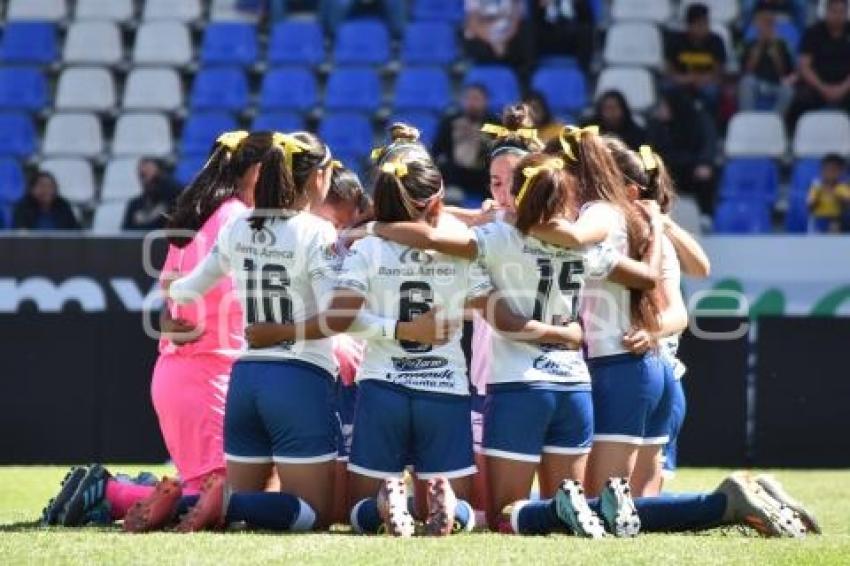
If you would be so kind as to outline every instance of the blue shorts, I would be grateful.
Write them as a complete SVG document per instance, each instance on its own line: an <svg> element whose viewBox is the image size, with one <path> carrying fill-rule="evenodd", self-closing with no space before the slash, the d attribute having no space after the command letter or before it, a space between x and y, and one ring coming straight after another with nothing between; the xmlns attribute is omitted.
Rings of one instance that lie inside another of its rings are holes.
<svg viewBox="0 0 850 566"><path fill-rule="evenodd" d="M593 385L594 441L627 443L641 445L667 444L669 433L669 421L671 412L672 386L669 382L672 377L672 371L667 375L660 357L651 353L639 357L630 353L588 359Z"/></svg>
<svg viewBox="0 0 850 566"><path fill-rule="evenodd" d="M471 406L469 396L424 392L374 380L365 380L358 383L358 397L355 411L353 443L349 461L349 470L360 475L376 478L399 476L408 464L412 464L419 479L428 479L439 476L451 479L476 473L473 456L470 416Z"/></svg>
<svg viewBox="0 0 850 566"><path fill-rule="evenodd" d="M224 447L226 460L245 463L315 463L335 460L337 453L338 421L334 413L333 392L333 378L324 370L310 363L289 361L238 361L233 366L225 408Z"/></svg>
<svg viewBox="0 0 850 566"><path fill-rule="evenodd" d="M506 383L488 386L484 417L484 433L481 452L486 455L514 460L539 463L543 453L573 455L586 454L591 450L593 431L593 408L590 388L581 390L543 383Z"/></svg>
<svg viewBox="0 0 850 566"><path fill-rule="evenodd" d="M663 469L669 471L675 471L677 464L677 440L683 424L687 410L686 400L681 380L674 380L672 392L672 404L669 439L663 453Z"/></svg>
<svg viewBox="0 0 850 566"><path fill-rule="evenodd" d="M353 434L353 429L354 415L357 397L357 384L345 385L341 380L337 380L336 385L336 407L339 429L337 439L337 448L338 454L337 459L341 461L347 461L350 453Z"/></svg>

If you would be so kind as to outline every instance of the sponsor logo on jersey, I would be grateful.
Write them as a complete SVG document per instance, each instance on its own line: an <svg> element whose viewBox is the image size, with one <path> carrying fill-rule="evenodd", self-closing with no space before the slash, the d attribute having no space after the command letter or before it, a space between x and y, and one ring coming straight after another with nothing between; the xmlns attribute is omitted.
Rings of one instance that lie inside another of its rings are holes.
<svg viewBox="0 0 850 566"><path fill-rule="evenodd" d="M536 358L533 363L533 368L539 371L560 377L582 379L587 375L587 370L583 362L579 363L578 360L562 362L554 360L544 354Z"/></svg>
<svg viewBox="0 0 850 566"><path fill-rule="evenodd" d="M446 358L434 356L424 356L416 358L406 358L392 357L393 364L396 371L406 372L430 370L447 366L449 361Z"/></svg>
<svg viewBox="0 0 850 566"><path fill-rule="evenodd" d="M428 265L434 261L434 257L429 253L425 251L413 248L406 248L399 257L399 261L402 263L406 263L411 262L423 265Z"/></svg>
<svg viewBox="0 0 850 566"><path fill-rule="evenodd" d="M251 241L254 245L266 247L274 246L276 243L276 236L268 227L264 226L259 230L254 230L252 233Z"/></svg>

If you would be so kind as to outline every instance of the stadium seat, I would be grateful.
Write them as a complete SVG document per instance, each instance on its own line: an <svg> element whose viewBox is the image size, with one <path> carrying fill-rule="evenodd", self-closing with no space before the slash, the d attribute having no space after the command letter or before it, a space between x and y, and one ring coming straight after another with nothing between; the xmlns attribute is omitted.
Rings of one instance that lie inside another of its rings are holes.
<svg viewBox="0 0 850 566"><path fill-rule="evenodd" d="M10 157L0 157L0 206L13 204L23 196L25 189L25 181L22 168L18 160Z"/></svg>
<svg viewBox="0 0 850 566"><path fill-rule="evenodd" d="M117 120L112 148L113 155L120 156L141 156L168 157L173 151L173 143L169 121L164 115L150 113L124 114Z"/></svg>
<svg viewBox="0 0 850 566"><path fill-rule="evenodd" d="M689 5L699 3L708 7L711 20L717 22L727 25L731 24L739 15L739 0L683 0L681 3L681 14L683 19Z"/></svg>
<svg viewBox="0 0 850 566"><path fill-rule="evenodd" d="M261 11L256 3L252 6L246 6L242 0L211 0L209 9L211 21L233 21L257 24ZM258 3L265 0L257 0ZM246 7L252 9L245 9Z"/></svg>
<svg viewBox="0 0 850 566"><path fill-rule="evenodd" d="M304 119L300 114L292 112L260 112L254 119L251 128L252 131L272 131L283 132L300 131L305 129Z"/></svg>
<svg viewBox="0 0 850 566"><path fill-rule="evenodd" d="M216 138L222 133L237 129L236 121L229 113L219 112L207 112L191 114L183 125L181 140L181 152L188 154L202 154L209 153L211 147Z"/></svg>
<svg viewBox="0 0 850 566"><path fill-rule="evenodd" d="M63 20L67 17L67 4L66 0L9 0L5 18L10 21L18 20L41 21L48 21L57 22Z"/></svg>
<svg viewBox="0 0 850 566"><path fill-rule="evenodd" d="M337 31L333 54L335 63L343 65L379 65L387 63L390 58L390 41L388 29L383 21L374 19L364 19L344 22Z"/></svg>
<svg viewBox="0 0 850 566"><path fill-rule="evenodd" d="M411 110L395 112L387 123L389 125L395 122L404 122L416 127L420 132L420 139L425 146L429 147L433 144L439 124L438 117L434 113Z"/></svg>
<svg viewBox="0 0 850 566"><path fill-rule="evenodd" d="M174 174L176 180L182 185L188 185L204 165L209 156L206 152L199 154L190 154L182 155L176 166Z"/></svg>
<svg viewBox="0 0 850 566"><path fill-rule="evenodd" d="M192 59L192 45L188 28L183 23L167 21L158 21L143 24L138 28L133 53L133 59L136 64L148 64L182 66L189 64Z"/></svg>
<svg viewBox="0 0 850 566"><path fill-rule="evenodd" d="M93 64L113 65L118 64L123 58L123 48L121 36L118 26L114 22L102 21L85 21L72 23L68 30L63 53L63 61L68 64Z"/></svg>
<svg viewBox="0 0 850 566"><path fill-rule="evenodd" d="M99 234L107 235L120 233L127 204L127 201L107 201L99 204L95 212L92 224L92 233Z"/></svg>
<svg viewBox="0 0 850 566"><path fill-rule="evenodd" d="M739 112L733 116L729 124L725 145L726 155L730 157L771 157L778 158L783 156L787 148L787 141L782 120L778 115L768 112Z"/></svg>
<svg viewBox="0 0 850 566"><path fill-rule="evenodd" d="M401 51L401 61L407 65L422 64L449 65L457 59L457 51L455 39L456 31L450 24L443 22L412 22L407 25Z"/></svg>
<svg viewBox="0 0 850 566"><path fill-rule="evenodd" d="M546 100L552 111L556 113L582 111L587 105L587 87L584 75L580 69L572 67L549 67L539 69L532 78L532 89L541 93Z"/></svg>
<svg viewBox="0 0 850 566"><path fill-rule="evenodd" d="M786 20L778 19L776 22L776 30L777 36L785 41L789 46L792 56L797 53L801 39L801 33L793 22ZM750 24L745 31L744 40L749 41L756 39L756 32L754 24Z"/></svg>
<svg viewBox="0 0 850 566"><path fill-rule="evenodd" d="M396 80L394 106L396 110L428 110L442 113L452 102L450 85L448 75L440 68L414 68L403 68Z"/></svg>
<svg viewBox="0 0 850 566"><path fill-rule="evenodd" d="M720 195L722 199L751 199L760 198L767 202L772 203L776 200L779 186L779 175L776 163L771 158L736 158L728 160L724 166L720 188Z"/></svg>
<svg viewBox="0 0 850 566"><path fill-rule="evenodd" d="M0 132L4 132L0 137L0 155L4 156L29 157L36 149L36 132L31 117L24 113L12 112L0 112Z"/></svg>
<svg viewBox="0 0 850 566"><path fill-rule="evenodd" d="M374 143L372 127L369 119L359 114L349 113L329 113L322 120L319 126L319 136L337 153L341 155L353 156L359 159L369 154Z"/></svg>
<svg viewBox="0 0 850 566"><path fill-rule="evenodd" d="M693 196L685 194L679 194L671 212L671 216L676 223L684 229L693 234L698 235L702 233L701 211L696 200Z"/></svg>
<svg viewBox="0 0 850 566"><path fill-rule="evenodd" d="M107 165L105 171L100 196L101 201L114 200L126 200L138 196L141 192L141 186L138 174L138 158L115 158L110 160Z"/></svg>
<svg viewBox="0 0 850 566"><path fill-rule="evenodd" d="M75 18L77 21L88 20L103 20L117 22L127 22L133 18L133 0L76 0Z"/></svg>
<svg viewBox="0 0 850 566"><path fill-rule="evenodd" d="M664 62L663 45L661 33L655 23L645 22L618 22L611 26L607 32L603 56L604 62L608 65L635 65L656 68L660 68Z"/></svg>
<svg viewBox="0 0 850 566"><path fill-rule="evenodd" d="M846 156L850 155L850 119L845 112L825 110L808 112L799 119L794 133L793 144L793 154L798 157L821 157L828 153L835 153Z"/></svg>
<svg viewBox="0 0 850 566"><path fill-rule="evenodd" d="M41 111L48 103L48 90L46 78L38 68L18 67L1 67L0 72L0 109L10 109L34 111Z"/></svg>
<svg viewBox="0 0 850 566"><path fill-rule="evenodd" d="M4 63L47 64L54 62L57 57L58 51L56 33L56 27L53 23L45 22L20 22L9 22L5 27L0 45L0 60Z"/></svg>
<svg viewBox="0 0 850 566"><path fill-rule="evenodd" d="M368 112L376 112L381 105L382 99L381 87L378 75L374 70L367 68L337 68L329 76L326 88L325 101L325 108L332 110L352 110Z"/></svg>
<svg viewBox="0 0 850 566"><path fill-rule="evenodd" d="M625 20L634 21L650 21L659 24L663 24L669 20L673 14L670 0L642 0L637 2L634 0L613 0L611 7L611 18L616 22Z"/></svg>
<svg viewBox="0 0 850 566"><path fill-rule="evenodd" d="M201 18L202 14L201 0L182 0L178 1L170 0L145 0L143 14L143 19L147 21L154 20L168 20L186 23L190 23Z"/></svg>
<svg viewBox="0 0 850 566"><path fill-rule="evenodd" d="M798 195L807 195L811 186L815 179L819 178L821 167L820 159L816 158L805 158L795 161L792 171L791 178L790 192L791 196Z"/></svg>
<svg viewBox="0 0 850 566"><path fill-rule="evenodd" d="M101 124L96 115L88 113L58 113L51 116L47 123L44 136L42 151L46 156L64 156L95 157L104 151L104 142Z"/></svg>
<svg viewBox="0 0 850 566"><path fill-rule="evenodd" d="M477 83L483 85L488 92L490 109L493 113L500 114L504 106L516 102L520 97L520 88L515 74L511 67L492 65L490 66L476 66L469 69L463 81L464 86Z"/></svg>
<svg viewBox="0 0 850 566"><path fill-rule="evenodd" d="M114 108L117 103L116 86L112 75L106 68L96 67L72 67L62 71L58 82L55 105L58 110L85 110L99 112L104 112Z"/></svg>
<svg viewBox="0 0 850 566"><path fill-rule="evenodd" d="M740 200L729 200L721 202L717 207L714 218L714 232L718 234L754 234L767 233L772 230L768 205L759 199L744 199Z"/></svg>
<svg viewBox="0 0 850 566"><path fill-rule="evenodd" d="M132 70L128 76L123 97L123 109L128 110L160 110L168 112L172 112L181 108L183 104L183 92L179 74L173 68L137 68Z"/></svg>
<svg viewBox="0 0 850 566"><path fill-rule="evenodd" d="M788 201L788 206L785 218L785 230L789 233L805 233L808 231L810 222L809 215L809 210L806 193L798 194L792 192L789 196Z"/></svg>
<svg viewBox="0 0 850 566"><path fill-rule="evenodd" d="M655 104L656 94L653 78L650 72L643 68L617 67L607 67L600 74L597 82L595 98L606 92L613 89L622 92L632 110L636 112L642 112L647 110Z"/></svg>
<svg viewBox="0 0 850 566"><path fill-rule="evenodd" d="M249 91L247 79L243 71L238 68L215 68L211 69L202 69L196 74L190 96L190 107L195 110L227 110L237 112L244 110L249 104Z"/></svg>
<svg viewBox="0 0 850 566"><path fill-rule="evenodd" d="M324 38L319 23L312 21L288 21L276 23L273 28L269 42L267 59L270 65L302 65L315 66L323 62L325 58Z"/></svg>
<svg viewBox="0 0 850 566"><path fill-rule="evenodd" d="M454 23L462 21L464 16L464 8L463 3L458 0L414 0L413 19L421 21L442 21Z"/></svg>
<svg viewBox="0 0 850 566"><path fill-rule="evenodd" d="M61 195L73 203L87 203L93 200L95 195L94 177L91 164L86 159L72 158L57 158L43 160L39 165L39 169L52 173L57 181Z"/></svg>
<svg viewBox="0 0 850 566"><path fill-rule="evenodd" d="M201 62L206 65L233 65L250 66L255 64L258 60L258 44L255 26L246 23L230 22L218 22L209 24L205 29L200 58Z"/></svg>
<svg viewBox="0 0 850 566"><path fill-rule="evenodd" d="M259 106L265 110L286 110L304 112L312 110L318 102L318 90L314 74L307 68L284 68L269 70L264 76L261 88Z"/></svg>

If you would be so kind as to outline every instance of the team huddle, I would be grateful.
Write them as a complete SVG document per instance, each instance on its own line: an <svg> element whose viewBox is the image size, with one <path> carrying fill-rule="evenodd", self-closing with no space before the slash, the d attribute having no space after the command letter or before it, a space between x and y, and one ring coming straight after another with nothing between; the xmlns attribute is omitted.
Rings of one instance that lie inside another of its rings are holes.
<svg viewBox="0 0 850 566"><path fill-rule="evenodd" d="M713 493L661 494L665 473L675 468L676 438L684 420L683 365L676 358L678 338L689 322L680 287L680 275L706 276L710 262L697 242L668 216L675 192L661 158L645 145L637 153L593 127L567 127L546 144L540 140L524 104L506 108L502 124L484 126L490 145L491 198L476 210L446 206L441 172L410 125L393 124L387 145L372 151L371 199L355 174L333 159L332 149L311 133L231 132L219 137L206 164L181 196L169 221L169 249L160 281L166 298L152 396L162 433L180 479L114 476L101 465L72 468L43 513L42 524L72 526L123 521L124 530L138 533L172 528L180 532L241 527L275 531L323 530L345 522L357 533L442 536L479 529L518 534L566 533L591 538L706 529L726 524L746 524L764 535L797 537L820 530L814 517L770 476L730 475ZM464 320L473 345L466 355L462 344ZM531 497L536 478L540 497Z"/></svg>

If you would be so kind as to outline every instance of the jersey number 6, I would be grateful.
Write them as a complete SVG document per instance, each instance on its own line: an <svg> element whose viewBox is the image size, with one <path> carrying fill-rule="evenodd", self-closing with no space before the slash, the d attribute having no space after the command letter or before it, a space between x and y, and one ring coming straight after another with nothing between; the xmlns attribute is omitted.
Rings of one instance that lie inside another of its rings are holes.
<svg viewBox="0 0 850 566"><path fill-rule="evenodd" d="M426 313L430 310L433 299L433 291L428 283L420 281L408 281L401 284L400 288L399 321L408 322L417 316ZM427 344L422 344L417 342L401 340L400 345L405 351L411 353L424 353L432 350L432 346Z"/></svg>

